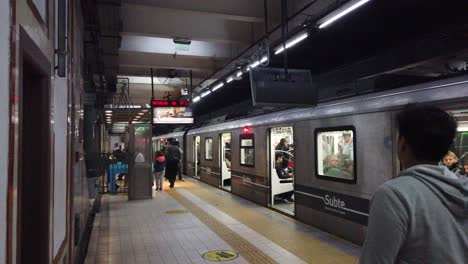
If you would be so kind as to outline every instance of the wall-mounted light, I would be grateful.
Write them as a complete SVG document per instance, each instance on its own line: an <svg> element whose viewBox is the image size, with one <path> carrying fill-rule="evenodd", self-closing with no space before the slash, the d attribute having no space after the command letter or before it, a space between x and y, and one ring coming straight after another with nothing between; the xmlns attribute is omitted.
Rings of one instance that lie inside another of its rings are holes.
<svg viewBox="0 0 468 264"><path fill-rule="evenodd" d="M275 52L275 55L280 53L284 51L285 47L287 49L295 45L308 37L308 33L303 33L297 36L292 38L286 42L285 46L284 48L282 44Z"/></svg>
<svg viewBox="0 0 468 264"><path fill-rule="evenodd" d="M250 68L254 68L258 66L259 64L260 66L260 61L256 60L258 61L255 61L248 66L248 70L250 70Z"/></svg>
<svg viewBox="0 0 468 264"><path fill-rule="evenodd" d="M231 76L230 76L226 79L226 83L229 83L233 81L235 79Z"/></svg>
<svg viewBox="0 0 468 264"><path fill-rule="evenodd" d="M318 21L319 28L324 28L348 14L366 3L370 1L371 0L352 0L343 5L343 6L332 12Z"/></svg>
<svg viewBox="0 0 468 264"><path fill-rule="evenodd" d="M268 58L266 55L261 58L260 63L263 63L267 61L268 59Z"/></svg>
<svg viewBox="0 0 468 264"><path fill-rule="evenodd" d="M242 132L245 134L250 134L251 132L251 127L247 126L245 126L244 128L243 126Z"/></svg>
<svg viewBox="0 0 468 264"><path fill-rule="evenodd" d="M194 103L199 101L201 98L200 96L197 96L193 98L193 101Z"/></svg>
<svg viewBox="0 0 468 264"><path fill-rule="evenodd" d="M200 95L202 98L210 94L211 92L212 91L208 90L204 92Z"/></svg>
<svg viewBox="0 0 468 264"><path fill-rule="evenodd" d="M224 83L222 82L213 87L213 91L215 91L220 88L224 86ZM203 95L202 96L203 98Z"/></svg>
<svg viewBox="0 0 468 264"><path fill-rule="evenodd" d="M241 77L243 74L242 70L238 70L240 71L237 71L236 76L237 77Z"/></svg>

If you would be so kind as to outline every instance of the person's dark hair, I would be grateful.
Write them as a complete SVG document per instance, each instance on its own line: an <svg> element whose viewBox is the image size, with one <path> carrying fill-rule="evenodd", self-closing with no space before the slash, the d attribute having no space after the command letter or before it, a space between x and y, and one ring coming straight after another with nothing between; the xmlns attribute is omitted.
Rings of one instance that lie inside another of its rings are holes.
<svg viewBox="0 0 468 264"><path fill-rule="evenodd" d="M282 153L275 153L275 161L279 159L278 158L283 156Z"/></svg>
<svg viewBox="0 0 468 264"><path fill-rule="evenodd" d="M457 123L453 116L442 110L435 107L415 104L413 105L409 105L396 116L397 128L400 136L404 137L410 146L413 153L417 159L427 161L439 161L447 152L454 139L457 127Z"/></svg>
<svg viewBox="0 0 468 264"><path fill-rule="evenodd" d="M155 156L157 156L155 157L164 156L164 153L161 151L156 151Z"/></svg>

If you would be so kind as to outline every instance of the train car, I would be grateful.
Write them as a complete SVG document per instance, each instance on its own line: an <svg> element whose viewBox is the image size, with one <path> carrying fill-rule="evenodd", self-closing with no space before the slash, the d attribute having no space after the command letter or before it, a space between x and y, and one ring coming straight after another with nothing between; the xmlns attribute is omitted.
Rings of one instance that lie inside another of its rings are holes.
<svg viewBox="0 0 468 264"><path fill-rule="evenodd" d="M185 140L186 164L186 174L216 187L222 188L244 198L290 215L301 221L359 244L364 241L370 201L373 194L380 185L398 174L400 167L396 154L396 145L395 114L409 103L423 103L440 106L458 117L459 129L453 150L460 156L468 149L464 146L463 131L468 131L466 115L468 111L468 77L459 77L377 93L322 103L313 108L293 109L191 129L186 134ZM277 166L293 177L284 179L279 178ZM293 192L292 200L281 199L285 194ZM281 154L282 162L274 160L277 153ZM169 134L156 138L169 138Z"/></svg>

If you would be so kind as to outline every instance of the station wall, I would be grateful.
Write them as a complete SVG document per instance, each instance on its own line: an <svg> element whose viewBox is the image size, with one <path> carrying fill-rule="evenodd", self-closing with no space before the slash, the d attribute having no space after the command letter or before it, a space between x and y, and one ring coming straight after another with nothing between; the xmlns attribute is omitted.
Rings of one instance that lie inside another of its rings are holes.
<svg viewBox="0 0 468 264"><path fill-rule="evenodd" d="M4 263L6 258L5 252L6 250L6 229L6 214L7 192L7 181L8 169L7 165L8 159L8 126L9 84L9 53L10 47L9 43L10 23L10 1L0 1L0 154L0 230L2 230L0 233L0 263Z"/></svg>

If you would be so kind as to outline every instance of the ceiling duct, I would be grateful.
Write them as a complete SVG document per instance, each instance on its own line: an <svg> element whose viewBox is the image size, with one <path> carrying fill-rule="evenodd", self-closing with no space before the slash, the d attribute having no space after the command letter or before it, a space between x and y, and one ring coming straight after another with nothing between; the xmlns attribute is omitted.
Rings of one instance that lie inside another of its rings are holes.
<svg viewBox="0 0 468 264"><path fill-rule="evenodd" d="M85 25L85 41L84 45L85 49L85 64L84 68L85 88L86 92L93 92L98 94L101 99L116 92L116 88L118 68L118 52L121 45L121 38L120 33L122 28L121 13L121 0L84 0L82 3Z"/></svg>

